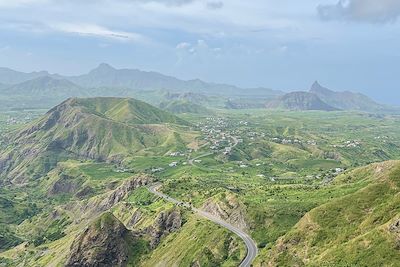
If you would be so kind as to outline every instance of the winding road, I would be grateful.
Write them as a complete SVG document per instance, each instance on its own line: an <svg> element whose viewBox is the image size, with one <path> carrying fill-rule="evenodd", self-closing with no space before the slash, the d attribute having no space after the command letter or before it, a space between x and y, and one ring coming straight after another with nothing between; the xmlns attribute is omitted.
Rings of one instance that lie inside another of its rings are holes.
<svg viewBox="0 0 400 267"><path fill-rule="evenodd" d="M173 198L158 191L158 190L163 184L157 183L147 187L150 192L164 199L169 202L189 208L194 212L199 215L227 229L235 234L241 238L244 242L247 248L247 252L246 256L240 264L239 267L249 267L257 255L258 249L256 243L250 236L240 229L232 225L225 221L220 219L209 213L193 207L190 204L179 201Z"/></svg>

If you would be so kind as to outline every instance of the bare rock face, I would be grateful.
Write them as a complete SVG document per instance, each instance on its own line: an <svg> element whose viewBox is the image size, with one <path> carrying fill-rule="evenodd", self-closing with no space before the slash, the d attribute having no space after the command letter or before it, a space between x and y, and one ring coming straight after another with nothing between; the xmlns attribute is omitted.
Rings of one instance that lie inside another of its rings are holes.
<svg viewBox="0 0 400 267"><path fill-rule="evenodd" d="M138 177L135 177L125 182L120 186L114 190L104 199L97 205L96 210L99 212L105 211L109 209L119 202L132 191L137 188L149 184L151 180L151 178L147 176L142 176Z"/></svg>
<svg viewBox="0 0 400 267"><path fill-rule="evenodd" d="M89 196L95 192L93 188L87 185L86 185L77 192L76 192L75 196L80 199L83 199Z"/></svg>
<svg viewBox="0 0 400 267"><path fill-rule="evenodd" d="M73 177L64 174L60 174L59 179L54 183L52 185L49 190L48 195L52 196L54 195L66 193L76 193L78 190L80 186L79 181Z"/></svg>
<svg viewBox="0 0 400 267"><path fill-rule="evenodd" d="M400 250L400 219L399 219L394 222L394 223L389 226L389 231L393 233L395 236L395 245L396 249Z"/></svg>
<svg viewBox="0 0 400 267"><path fill-rule="evenodd" d="M146 230L146 233L150 235L151 238L150 245L151 248L155 248L160 242L161 238L167 235L180 229L182 225L182 216L179 210L173 209L175 210L165 211L160 213L155 222L155 223Z"/></svg>
<svg viewBox="0 0 400 267"><path fill-rule="evenodd" d="M135 241L135 239L131 232L128 231L123 224L110 213L106 213L101 216L80 234L74 241L71 247L70 256L66 264L67 267L83 267L102 266L106 267L123 266L127 266L129 255L129 249Z"/></svg>
<svg viewBox="0 0 400 267"><path fill-rule="evenodd" d="M203 210L225 221L226 221L242 230L248 230L248 224L246 221L246 210L244 205L238 201L236 197L232 194L224 194L224 196L220 198L216 199L212 198L206 201L202 207L202 211Z"/></svg>
<svg viewBox="0 0 400 267"><path fill-rule="evenodd" d="M127 224L128 227L133 227L139 222L142 217L142 214L140 210L138 210L140 209L136 210L130 219Z"/></svg>

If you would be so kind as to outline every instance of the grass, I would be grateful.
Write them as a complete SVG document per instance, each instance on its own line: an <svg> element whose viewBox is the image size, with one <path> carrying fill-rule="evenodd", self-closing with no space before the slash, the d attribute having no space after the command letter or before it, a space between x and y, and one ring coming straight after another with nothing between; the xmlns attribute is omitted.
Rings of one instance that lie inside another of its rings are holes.
<svg viewBox="0 0 400 267"><path fill-rule="evenodd" d="M262 250L257 264L270 261L279 265L339 265L354 264L359 265L376 264L382 257L389 264L398 258L392 246L392 234L387 231L389 222L399 213L398 193L400 168L394 170L387 176L374 177L372 167L352 171L355 167L372 162L400 158L400 117L393 115L374 116L356 112L279 112L259 110L215 111L217 115L225 118L227 125L222 131L229 132L243 140L233 151L231 156L223 156L220 152L205 158L195 167L182 164L188 161L188 145L194 142L198 145L206 142L198 132L185 126L169 125L154 125L135 127L126 126L131 120L128 104L115 105L113 110L105 115L103 104L96 104L93 109L107 119L100 124L96 121L78 127L93 127L97 139L102 140L109 135L113 137L110 142L101 147L101 153L114 156L123 153L122 164L118 165L103 162L87 161L74 157L59 164L46 175L29 182L26 188L0 188L0 232L7 237L8 246L14 246L13 242L45 237L47 241L37 247L30 247L25 251L31 251L30 262L40 262L45 265L55 258L54 253L66 253L62 243L69 244L72 234L83 225L65 224L56 218L53 225L48 216L55 207L65 209L69 206L85 203L86 199L79 199L73 195L48 197L47 192L50 186L63 174L80 181L80 186L90 186L93 190L89 197L108 192L132 176L147 173L163 183L163 191L174 198L189 202L197 207L224 194L232 194L245 209L245 219L250 227L249 232ZM187 221L181 230L165 238L156 250L145 252L145 243L140 243L136 249L147 256L134 258L132 265L153 266L160 262L169 265L174 264L188 266L196 262L203 266L236 266L244 252L243 245L235 236L213 224L192 215L185 215ZM127 198L112 208L111 212L126 225L135 212L140 212L142 217L132 229L144 229L153 223L159 213L173 207L149 193L144 187L130 193ZM204 121L204 117L186 113L183 117L194 125ZM209 152L209 145L191 153L191 158ZM346 174L338 176L331 170L339 167L347 168ZM186 153L185 157L170 157L169 153L179 151ZM346 142L356 140L361 144L354 147L346 147ZM52 256L38 257L47 247ZM118 126L109 123L109 117L119 121ZM295 143L283 144L283 139L300 141ZM58 129L55 135L65 137L66 133ZM179 166L172 168L167 165L176 160ZM164 168L161 172L152 173L153 168ZM38 137L46 139L48 133L40 133ZM116 172L125 167L128 172ZM83 144L78 150L86 149ZM391 167L383 166L383 171ZM241 168L242 163L249 167Z"/></svg>
<svg viewBox="0 0 400 267"><path fill-rule="evenodd" d="M373 173L369 172L369 184L352 193L335 199L317 207L300 220L298 224L279 240L263 260L267 263L283 265L304 264L311 266L328 266L332 265L343 266L354 264L358 266L382 266L383 262L387 266L395 266L400 260L399 254L395 244L395 235L388 231L388 224L400 215L400 206L399 189L390 181L391 177L396 177L397 182L399 178L399 168L391 172L386 170L383 180L376 181ZM363 172L354 172L347 175L359 175ZM295 253L298 257L292 258ZM263 261L261 256L259 261Z"/></svg>
<svg viewBox="0 0 400 267"><path fill-rule="evenodd" d="M83 164L78 168L86 175L90 177L90 179L95 180L100 180L109 179L107 180L116 179L125 179L133 175L131 171L118 172L118 168L116 166L108 164L100 163L91 163L87 164Z"/></svg>
<svg viewBox="0 0 400 267"><path fill-rule="evenodd" d="M169 235L149 256L144 258L141 265L144 266L155 266L159 265L174 266L190 266L197 261L202 266L237 266L244 256L244 246L238 238L226 230L212 223L192 215L189 219L187 223L177 232Z"/></svg>

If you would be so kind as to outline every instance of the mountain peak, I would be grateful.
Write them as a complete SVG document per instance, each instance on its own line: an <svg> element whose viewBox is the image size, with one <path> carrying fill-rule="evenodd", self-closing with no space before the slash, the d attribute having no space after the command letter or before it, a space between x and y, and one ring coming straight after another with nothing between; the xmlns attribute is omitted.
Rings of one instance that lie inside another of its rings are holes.
<svg viewBox="0 0 400 267"><path fill-rule="evenodd" d="M310 92L314 93L319 92L329 93L333 93L333 91L328 89L328 88L323 87L318 81L315 81L312 85L310 91Z"/></svg>
<svg viewBox="0 0 400 267"><path fill-rule="evenodd" d="M312 85L312 87L322 87L317 79Z"/></svg>
<svg viewBox="0 0 400 267"><path fill-rule="evenodd" d="M339 110L335 108L322 101L316 94L310 92L296 91L298 92L293 92L286 94L282 96L278 99L271 102L267 104L267 108L280 108L290 110L315 110L332 111Z"/></svg>
<svg viewBox="0 0 400 267"><path fill-rule="evenodd" d="M110 65L106 63L102 63L94 70L101 71L113 71L117 69L114 68Z"/></svg>

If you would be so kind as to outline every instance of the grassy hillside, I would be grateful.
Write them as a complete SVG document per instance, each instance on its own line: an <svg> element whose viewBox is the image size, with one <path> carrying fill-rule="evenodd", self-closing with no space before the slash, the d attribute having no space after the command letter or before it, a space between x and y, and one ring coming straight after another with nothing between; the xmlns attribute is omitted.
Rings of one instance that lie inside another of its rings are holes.
<svg viewBox="0 0 400 267"><path fill-rule="evenodd" d="M191 216L188 221L180 231L169 236L160 244L160 246L143 259L141 266L151 267L154 266L192 266L196 264L199 266L238 266L238 264L244 256L244 246L239 238L228 231L210 222L200 219L195 216Z"/></svg>
<svg viewBox="0 0 400 267"><path fill-rule="evenodd" d="M165 153L172 148L179 146L186 147L186 144L190 143L193 135L186 126L187 122L167 112L162 111L143 102L131 99L105 98L96 98L92 99L70 99L50 110L44 117L9 137L8 146L1 154L0 159L2 170L2 176L21 181L34 177L39 177L53 168L59 162L69 158L91 159L99 161L106 161L121 162L124 157L131 155L157 147L157 153Z"/></svg>
<svg viewBox="0 0 400 267"><path fill-rule="evenodd" d="M161 108L170 112L178 114L185 113L201 114L204 115L211 114L211 111L204 107L200 105L184 100L177 100L169 102L164 102L160 104L160 108Z"/></svg>
<svg viewBox="0 0 400 267"><path fill-rule="evenodd" d="M276 242L270 251L264 251L259 258L259 265L266 266L276 265L319 266L383 266L396 266L400 262L399 243L400 239L398 222L400 218L400 162L387 162L362 168L338 177L334 183L336 185L366 181L367 185L354 193L333 200L310 211L286 234Z"/></svg>
<svg viewBox="0 0 400 267"><path fill-rule="evenodd" d="M123 99L119 98L106 97L102 98L98 98L76 99L72 106L78 107L82 106L87 109L87 112L92 113L96 115L103 116L111 120L128 124L153 124L168 123L184 125L189 125L187 122L167 112L161 110L142 101L129 98Z"/></svg>

